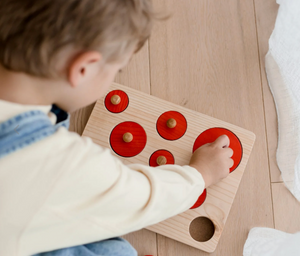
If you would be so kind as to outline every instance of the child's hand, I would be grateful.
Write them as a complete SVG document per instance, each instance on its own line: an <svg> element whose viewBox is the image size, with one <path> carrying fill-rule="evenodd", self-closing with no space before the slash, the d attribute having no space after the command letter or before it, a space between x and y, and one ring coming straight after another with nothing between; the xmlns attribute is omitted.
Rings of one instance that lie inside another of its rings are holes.
<svg viewBox="0 0 300 256"><path fill-rule="evenodd" d="M212 143L206 144L196 150L193 155L190 161L190 166L196 168L202 175L205 182L206 188L213 184L217 183L223 179L229 174L229 170L233 165L234 163L231 157L233 154L233 150L230 148L228 148L230 142L228 137L226 135L222 135L216 140Z"/></svg>

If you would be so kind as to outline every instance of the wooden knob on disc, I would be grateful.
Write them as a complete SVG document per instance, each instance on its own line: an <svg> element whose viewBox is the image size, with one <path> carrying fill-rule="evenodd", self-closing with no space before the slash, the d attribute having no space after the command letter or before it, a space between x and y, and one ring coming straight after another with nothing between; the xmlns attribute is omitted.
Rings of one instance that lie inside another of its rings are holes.
<svg viewBox="0 0 300 256"><path fill-rule="evenodd" d="M165 156L159 156L156 161L159 166L164 165L167 163L167 160Z"/></svg>
<svg viewBox="0 0 300 256"><path fill-rule="evenodd" d="M121 97L118 95L113 95L111 98L111 103L114 105L118 105L121 101Z"/></svg>
<svg viewBox="0 0 300 256"><path fill-rule="evenodd" d="M168 119L167 123L167 127L172 128L176 127L177 123L175 119L171 118L169 119Z"/></svg>
<svg viewBox="0 0 300 256"><path fill-rule="evenodd" d="M127 143L130 143L133 139L133 135L131 133L127 132L123 135L123 141Z"/></svg>

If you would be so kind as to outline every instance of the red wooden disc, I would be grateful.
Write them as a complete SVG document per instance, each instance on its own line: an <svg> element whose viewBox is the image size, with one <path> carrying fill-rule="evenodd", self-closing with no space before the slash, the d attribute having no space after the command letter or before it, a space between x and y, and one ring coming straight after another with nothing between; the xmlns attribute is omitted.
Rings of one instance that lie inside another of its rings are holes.
<svg viewBox="0 0 300 256"><path fill-rule="evenodd" d="M120 90L114 90L110 92L109 92L106 97L105 100L105 105L108 110L113 113L120 113L124 111L127 107L129 103L129 99L127 95L124 91ZM116 105L114 105L111 101L111 97L115 95L118 95L121 99L120 103Z"/></svg>
<svg viewBox="0 0 300 256"><path fill-rule="evenodd" d="M237 168L241 161L243 153L243 151L241 143L239 139L234 133L227 129L223 128L210 128L199 135L194 144L193 151L193 152L200 147L205 144L214 142L216 139L222 135L226 135L229 137L230 143L229 147L234 151L232 158L234 161L234 165L230 168L230 172L234 171Z"/></svg>
<svg viewBox="0 0 300 256"><path fill-rule="evenodd" d="M145 131L142 126L134 122L124 122L117 125L112 131L110 137L110 144L115 153L123 157L132 157L138 155L144 148L146 144L147 140L147 136ZM133 135L133 139L132 141L127 143L123 139L123 135L128 132Z"/></svg>
<svg viewBox="0 0 300 256"><path fill-rule="evenodd" d="M161 137L162 137L167 140L176 140L182 137L185 133L187 129L187 122L185 118L181 113L174 111L169 111L164 113L158 118L157 123L157 130ZM167 125L167 121L172 118L176 120L177 125L173 128L169 128Z"/></svg>
<svg viewBox="0 0 300 256"><path fill-rule="evenodd" d="M151 156L149 160L149 165L153 167L155 167L160 166L157 163L157 159L159 156L163 156L166 157L167 161L166 165L167 164L173 164L175 163L174 156L169 151L165 150L158 150L154 152Z"/></svg>
<svg viewBox="0 0 300 256"><path fill-rule="evenodd" d="M207 190L205 188L203 192L204 193L202 193L196 202L190 209L194 209L200 207L204 202L206 198L207 194Z"/></svg>

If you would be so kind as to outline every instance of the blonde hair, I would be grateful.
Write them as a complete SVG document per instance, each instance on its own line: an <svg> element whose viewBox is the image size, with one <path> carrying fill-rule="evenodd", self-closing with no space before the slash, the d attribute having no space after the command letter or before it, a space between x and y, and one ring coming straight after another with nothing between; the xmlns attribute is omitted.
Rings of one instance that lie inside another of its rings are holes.
<svg viewBox="0 0 300 256"><path fill-rule="evenodd" d="M136 51L143 45L150 35L154 18L151 0L0 0L0 62L5 68L13 71L24 72L31 75L42 77L57 77L59 72L56 65L59 53L68 47L70 47L78 53L90 50L97 50L101 53L106 62L111 62L119 60L131 49L137 48Z"/></svg>

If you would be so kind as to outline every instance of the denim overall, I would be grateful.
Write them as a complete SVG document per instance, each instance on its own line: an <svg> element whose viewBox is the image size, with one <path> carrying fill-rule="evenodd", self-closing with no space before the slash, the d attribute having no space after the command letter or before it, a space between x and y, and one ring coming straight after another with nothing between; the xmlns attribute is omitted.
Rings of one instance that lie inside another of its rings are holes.
<svg viewBox="0 0 300 256"><path fill-rule="evenodd" d="M4 157L43 139L54 134L59 127L64 127L68 128L69 124L69 115L54 105L53 106L51 111L57 116L57 121L56 125L52 125L46 114L38 110L29 111L16 116L0 124L0 159ZM121 238L113 238L111 239L105 240L89 244L71 247L69 248L61 249L49 252L43 252L33 255L36 256L136 256L137 254L134 248L125 240Z"/></svg>

